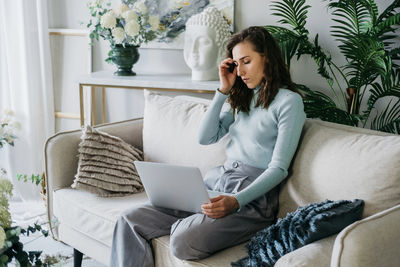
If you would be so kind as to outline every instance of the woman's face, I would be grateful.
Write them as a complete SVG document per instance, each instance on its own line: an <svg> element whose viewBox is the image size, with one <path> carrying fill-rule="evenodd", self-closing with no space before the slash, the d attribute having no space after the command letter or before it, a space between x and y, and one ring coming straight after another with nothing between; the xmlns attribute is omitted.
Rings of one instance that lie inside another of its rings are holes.
<svg viewBox="0 0 400 267"><path fill-rule="evenodd" d="M262 81L264 77L264 69L265 57L253 49L253 45L249 42L245 41L240 43L233 47L232 52L233 59L237 67L237 76L239 76L247 86L248 88L253 89L257 87Z"/></svg>

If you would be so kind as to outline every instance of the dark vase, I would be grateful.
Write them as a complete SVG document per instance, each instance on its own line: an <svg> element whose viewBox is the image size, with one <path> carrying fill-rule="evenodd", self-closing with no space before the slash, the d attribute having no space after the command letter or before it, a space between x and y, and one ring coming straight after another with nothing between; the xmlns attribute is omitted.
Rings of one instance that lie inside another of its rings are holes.
<svg viewBox="0 0 400 267"><path fill-rule="evenodd" d="M139 57L138 46L130 45L125 45L125 48L122 44L118 44L111 47L112 52L110 57L112 62L117 65L118 69L114 74L114 75L121 76L133 76L137 74L131 70L134 64L138 61Z"/></svg>

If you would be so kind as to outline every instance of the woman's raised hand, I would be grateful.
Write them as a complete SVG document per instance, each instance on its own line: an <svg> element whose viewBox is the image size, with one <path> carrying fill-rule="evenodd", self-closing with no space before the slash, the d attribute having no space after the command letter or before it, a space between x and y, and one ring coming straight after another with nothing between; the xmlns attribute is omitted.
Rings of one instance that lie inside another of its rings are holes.
<svg viewBox="0 0 400 267"><path fill-rule="evenodd" d="M228 94L234 84L236 79L237 69L236 64L232 58L226 58L220 63L219 68L220 88L219 87L220 92L224 94ZM234 68L232 73L229 70L231 64L234 64Z"/></svg>

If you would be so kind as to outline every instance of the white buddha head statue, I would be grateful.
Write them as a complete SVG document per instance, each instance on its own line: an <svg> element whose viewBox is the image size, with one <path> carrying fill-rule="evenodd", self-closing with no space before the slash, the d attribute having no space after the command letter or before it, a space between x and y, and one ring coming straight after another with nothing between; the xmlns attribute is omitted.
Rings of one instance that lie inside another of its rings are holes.
<svg viewBox="0 0 400 267"><path fill-rule="evenodd" d="M192 80L218 80L218 65L225 57L225 50L226 44L231 35L229 25L219 10L213 7L209 7L200 13L193 16L187 21L185 34L184 55L185 62L192 70Z"/></svg>

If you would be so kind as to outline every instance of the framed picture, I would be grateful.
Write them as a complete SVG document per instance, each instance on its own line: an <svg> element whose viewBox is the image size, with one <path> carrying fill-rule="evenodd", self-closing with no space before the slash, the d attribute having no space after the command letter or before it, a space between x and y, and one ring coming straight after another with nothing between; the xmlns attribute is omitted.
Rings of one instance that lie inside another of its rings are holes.
<svg viewBox="0 0 400 267"><path fill-rule="evenodd" d="M162 36L158 39L141 46L141 48L175 49L183 49L184 43L184 38L185 24L190 17L201 12L208 7L214 7L221 11L221 12L231 27L232 33L234 28L233 21L234 23L234 0L145 0L148 11L151 15L156 15L160 18L160 22L165 26L165 31ZM123 0L123 2L129 5L133 5L137 0Z"/></svg>

